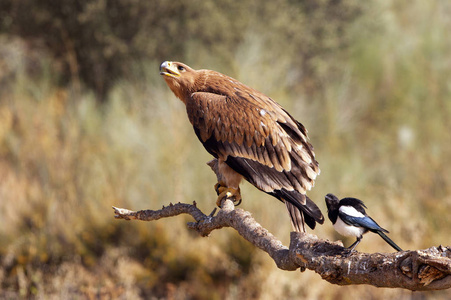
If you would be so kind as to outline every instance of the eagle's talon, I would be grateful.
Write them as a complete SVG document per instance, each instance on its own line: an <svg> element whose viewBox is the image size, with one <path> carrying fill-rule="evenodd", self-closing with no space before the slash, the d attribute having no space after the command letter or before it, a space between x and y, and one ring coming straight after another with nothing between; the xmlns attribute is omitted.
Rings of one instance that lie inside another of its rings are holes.
<svg viewBox="0 0 451 300"><path fill-rule="evenodd" d="M219 189L221 187L220 183L216 183L214 187L215 190L218 196L220 194Z"/></svg>
<svg viewBox="0 0 451 300"><path fill-rule="evenodd" d="M219 182L215 184L214 188L218 196L223 192L226 187L226 184L224 182L220 181Z"/></svg>
<svg viewBox="0 0 451 300"><path fill-rule="evenodd" d="M235 205L237 201L239 205L241 202L241 198L240 189L229 188L222 186L221 185L218 189L219 193L218 192L218 197L216 203L217 207L221 207L222 201L226 199L231 199Z"/></svg>

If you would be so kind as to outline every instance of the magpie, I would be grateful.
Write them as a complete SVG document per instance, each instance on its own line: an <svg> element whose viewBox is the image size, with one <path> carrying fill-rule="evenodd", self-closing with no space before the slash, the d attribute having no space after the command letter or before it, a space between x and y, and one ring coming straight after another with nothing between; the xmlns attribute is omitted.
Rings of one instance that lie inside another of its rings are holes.
<svg viewBox="0 0 451 300"><path fill-rule="evenodd" d="M337 232L344 236L355 236L357 239L349 248L352 252L360 242L364 234L370 231L379 235L391 246L398 251L403 251L400 247L393 242L385 233L389 232L380 226L369 216L365 213L365 208L367 208L361 200L354 198L347 197L340 200L333 194L330 193L325 196L325 199L328 211L328 216L334 227Z"/></svg>

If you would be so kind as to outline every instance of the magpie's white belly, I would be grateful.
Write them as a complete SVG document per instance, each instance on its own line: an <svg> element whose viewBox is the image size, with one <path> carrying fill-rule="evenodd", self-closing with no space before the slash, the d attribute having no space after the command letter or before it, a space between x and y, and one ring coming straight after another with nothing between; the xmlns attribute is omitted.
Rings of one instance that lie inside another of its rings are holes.
<svg viewBox="0 0 451 300"><path fill-rule="evenodd" d="M360 227L357 227L348 225L341 220L342 219L338 217L336 223L333 225L336 231L341 234L341 235L346 236L360 237L364 232L364 228Z"/></svg>

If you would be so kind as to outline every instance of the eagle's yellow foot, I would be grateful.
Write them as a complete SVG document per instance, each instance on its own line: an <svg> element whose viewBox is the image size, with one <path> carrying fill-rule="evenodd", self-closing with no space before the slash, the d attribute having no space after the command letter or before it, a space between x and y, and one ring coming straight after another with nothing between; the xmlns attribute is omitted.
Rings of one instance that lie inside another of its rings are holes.
<svg viewBox="0 0 451 300"><path fill-rule="evenodd" d="M214 188L218 196L221 192L219 190L220 188L224 188L226 185L223 181L219 181L219 182L215 184Z"/></svg>
<svg viewBox="0 0 451 300"><path fill-rule="evenodd" d="M218 182L215 186L215 189L218 195L218 197L216 203L218 207L222 207L221 206L222 201L226 198L232 199L234 203L236 206L240 204L242 199L241 200L240 188L236 189L232 188L228 188L224 186L222 182Z"/></svg>

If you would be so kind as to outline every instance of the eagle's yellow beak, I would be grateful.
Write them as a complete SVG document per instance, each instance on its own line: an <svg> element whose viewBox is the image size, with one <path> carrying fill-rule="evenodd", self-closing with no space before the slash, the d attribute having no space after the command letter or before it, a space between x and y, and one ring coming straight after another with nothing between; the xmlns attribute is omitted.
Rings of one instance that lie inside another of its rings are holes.
<svg viewBox="0 0 451 300"><path fill-rule="evenodd" d="M181 74L180 73L177 68L176 64L175 64L172 62L168 61L164 61L160 66L160 75L163 75L171 77L176 77L174 78L180 77Z"/></svg>

